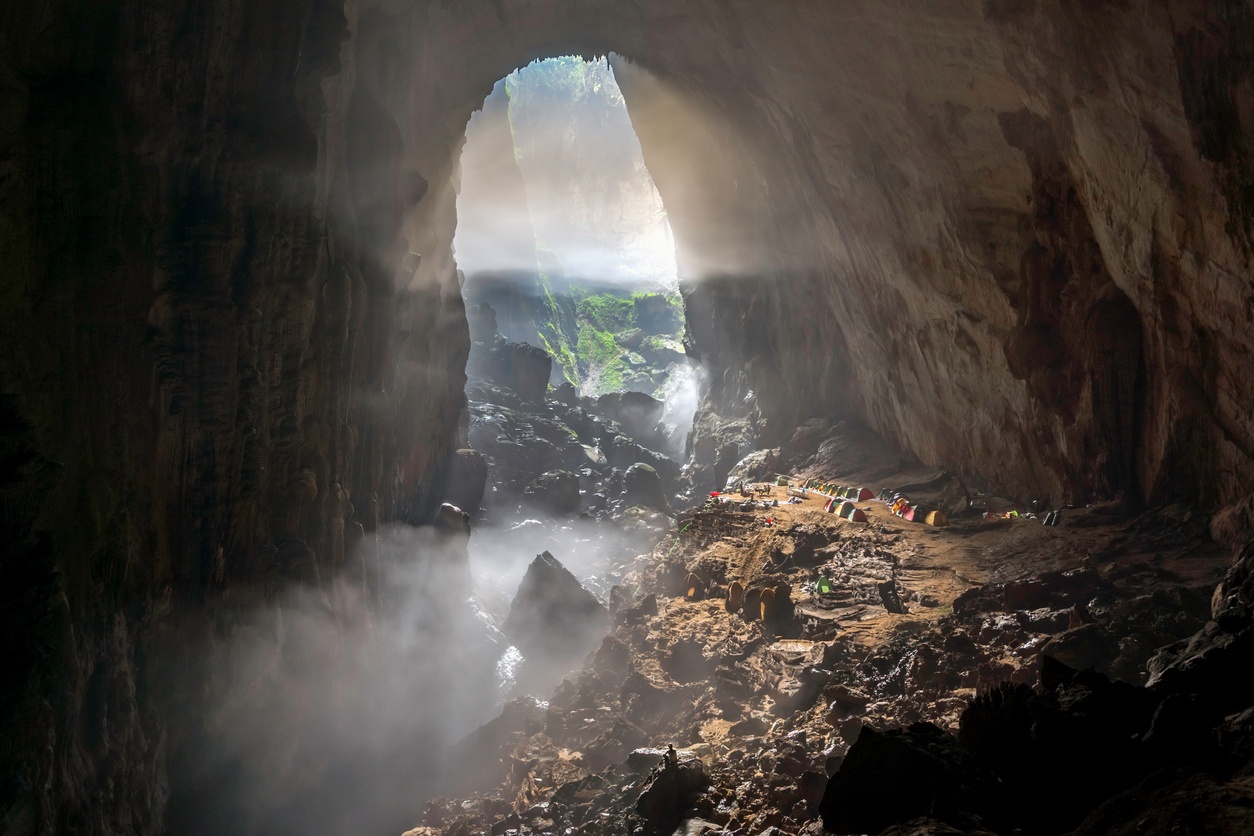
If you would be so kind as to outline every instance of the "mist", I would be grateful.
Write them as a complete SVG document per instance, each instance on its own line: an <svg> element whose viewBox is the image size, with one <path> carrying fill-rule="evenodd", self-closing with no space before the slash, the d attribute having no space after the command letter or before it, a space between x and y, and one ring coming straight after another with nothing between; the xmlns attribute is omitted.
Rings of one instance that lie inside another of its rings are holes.
<svg viewBox="0 0 1254 836"><path fill-rule="evenodd" d="M466 556L465 535L393 524L381 529L361 546L348 563L361 569L320 585L291 585L273 604L237 613L209 663L221 688L190 765L195 799L171 799L171 829L193 833L251 832L341 834L403 832L419 817L425 797L442 790L448 747L499 710L503 694L496 666L507 646L495 625L478 607Z"/></svg>
<svg viewBox="0 0 1254 836"><path fill-rule="evenodd" d="M674 239L660 196L648 172L621 93L606 57L590 63L576 56L534 62L501 80L467 126L457 205L459 221L454 244L459 266L466 275L509 271L542 272L551 282L574 281L673 291L677 286Z"/></svg>

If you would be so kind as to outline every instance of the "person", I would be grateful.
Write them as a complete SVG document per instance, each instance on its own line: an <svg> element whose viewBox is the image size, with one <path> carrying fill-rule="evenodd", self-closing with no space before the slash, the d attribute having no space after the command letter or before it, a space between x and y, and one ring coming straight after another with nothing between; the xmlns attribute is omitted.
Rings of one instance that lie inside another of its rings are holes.
<svg viewBox="0 0 1254 836"><path fill-rule="evenodd" d="M677 752L672 744L668 744L667 752L664 756L664 766L668 769L674 769L678 767L678 756Z"/></svg>

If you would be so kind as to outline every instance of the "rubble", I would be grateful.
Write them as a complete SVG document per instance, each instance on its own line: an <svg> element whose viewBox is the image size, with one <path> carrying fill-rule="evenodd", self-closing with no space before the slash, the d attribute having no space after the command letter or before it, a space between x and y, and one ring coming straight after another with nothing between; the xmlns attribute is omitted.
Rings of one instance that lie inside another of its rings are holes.
<svg viewBox="0 0 1254 836"><path fill-rule="evenodd" d="M1061 527L962 515L944 530L908 524L871 502L866 525L852 527L822 510L823 496L746 511L714 494L703 508L682 512L653 551L634 560L608 595L613 613L610 634L550 696L542 724L493 738L501 747L496 761L513 765L498 786L457 804L434 803L422 823L446 833L637 833L820 834L825 832L946 833L1100 831L1156 786L1182 811L1213 802L1222 813L1197 813L1215 826L1241 821L1254 749L1254 699L1231 677L1246 661L1248 553L1212 596L1227 559L1220 548L1154 517L1093 522L1075 508ZM678 773L664 761L670 743L685 766ZM1154 784L1156 769L1184 767ZM787 486L771 486L767 497L788 497ZM1220 676L1231 678L1216 698Z"/></svg>

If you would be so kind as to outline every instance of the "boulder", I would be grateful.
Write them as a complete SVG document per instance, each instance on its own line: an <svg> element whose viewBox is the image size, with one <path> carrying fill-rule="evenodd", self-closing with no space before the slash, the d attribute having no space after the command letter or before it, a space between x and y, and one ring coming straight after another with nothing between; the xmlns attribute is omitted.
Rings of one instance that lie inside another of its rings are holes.
<svg viewBox="0 0 1254 836"><path fill-rule="evenodd" d="M670 509L659 474L655 468L642 462L637 462L628 467L623 476L623 498L626 506L641 506L669 514Z"/></svg>
<svg viewBox="0 0 1254 836"><path fill-rule="evenodd" d="M741 481L752 482L762 481L768 478L773 478L775 468L779 460L779 448L754 451L741 459L732 466L726 478L726 484L733 484Z"/></svg>
<svg viewBox="0 0 1254 836"><path fill-rule="evenodd" d="M678 753L675 762L662 764L652 771L636 804L636 812L649 823L656 832L670 833L679 825L695 797L708 783L701 761L689 752Z"/></svg>
<svg viewBox="0 0 1254 836"><path fill-rule="evenodd" d="M930 723L916 723L907 728L880 732L865 726L850 749L839 770L829 781L820 806L824 827L839 833L876 833L890 826L932 813L938 802L955 810L979 806L979 800L987 791L970 755L963 751L953 737Z"/></svg>
<svg viewBox="0 0 1254 836"><path fill-rule="evenodd" d="M564 516L572 514L578 510L580 505L579 479L576 474L563 470L552 470L542 474L524 489L523 504L527 509L555 516Z"/></svg>
<svg viewBox="0 0 1254 836"><path fill-rule="evenodd" d="M501 631L526 655L560 659L581 656L597 644L609 623L608 610L547 550L534 559L523 578Z"/></svg>
<svg viewBox="0 0 1254 836"><path fill-rule="evenodd" d="M539 404L544 402L552 369L552 358L541 348L529 344L499 340L494 343L475 343L467 363L467 375L471 380L485 381L513 391L523 402Z"/></svg>
<svg viewBox="0 0 1254 836"><path fill-rule="evenodd" d="M639 440L647 442L655 435L665 409L665 403L641 392L621 392L602 395L597 400L597 407L602 414L620 424L627 435Z"/></svg>

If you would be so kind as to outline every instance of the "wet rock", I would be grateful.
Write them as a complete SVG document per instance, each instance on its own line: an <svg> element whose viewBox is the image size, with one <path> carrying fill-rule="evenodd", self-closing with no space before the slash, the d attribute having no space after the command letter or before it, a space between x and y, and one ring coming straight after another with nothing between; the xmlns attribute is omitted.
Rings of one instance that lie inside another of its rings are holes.
<svg viewBox="0 0 1254 836"><path fill-rule="evenodd" d="M579 479L576 474L563 470L553 470L542 474L526 487L523 494L524 506L531 510L556 516L567 516L578 510L580 504Z"/></svg>
<svg viewBox="0 0 1254 836"><path fill-rule="evenodd" d="M528 656L564 658L582 655L596 645L608 625L608 610L561 564L546 550L531 563L521 583L502 628L503 632Z"/></svg>
<svg viewBox="0 0 1254 836"><path fill-rule="evenodd" d="M642 462L637 462L629 466L623 474L623 500L626 506L641 506L666 513L670 513L670 507L666 497L661 478L655 468Z"/></svg>

